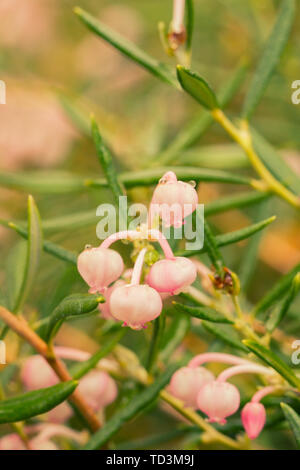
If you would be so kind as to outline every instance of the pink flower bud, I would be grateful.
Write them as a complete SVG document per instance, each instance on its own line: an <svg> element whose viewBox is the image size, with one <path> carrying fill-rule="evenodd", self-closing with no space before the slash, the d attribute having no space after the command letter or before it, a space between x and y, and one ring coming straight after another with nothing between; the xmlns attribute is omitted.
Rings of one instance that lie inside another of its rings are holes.
<svg viewBox="0 0 300 470"><path fill-rule="evenodd" d="M260 403L248 402L244 407L241 413L241 415L243 426L247 434L250 439L256 439L262 430L265 424L266 418L266 412L264 406Z"/></svg>
<svg viewBox="0 0 300 470"><path fill-rule="evenodd" d="M5 436L0 439L0 450L26 450L26 448L23 442L20 437L17 434L13 433L15 434L10 434Z"/></svg>
<svg viewBox="0 0 300 470"><path fill-rule="evenodd" d="M164 259L159 261L152 265L149 274L147 278L149 285L159 292L170 293L174 294L181 291L195 281L197 274L196 269L192 261L184 257L179 257L172 259Z"/></svg>
<svg viewBox="0 0 300 470"><path fill-rule="evenodd" d="M102 318L107 319L114 319L110 311L110 306L109 304L111 295L116 288L127 284L124 280L120 279L121 280L116 281L113 285L106 290L104 294L105 299L105 303L99 303L98 308L101 313Z"/></svg>
<svg viewBox="0 0 300 470"><path fill-rule="evenodd" d="M185 406L193 408L197 408L197 397L200 390L204 385L210 382L214 381L214 375L209 371L203 367L192 368L188 367L182 367L175 372L172 377L169 388L170 393L184 402Z"/></svg>
<svg viewBox="0 0 300 470"><path fill-rule="evenodd" d="M162 308L162 302L159 293L147 285L127 285L115 289L112 294L110 300L110 310L113 316L118 320L123 321L125 326L129 326L133 329L139 330L144 327L145 323L155 319L160 315Z"/></svg>
<svg viewBox="0 0 300 470"><path fill-rule="evenodd" d="M160 215L165 226L170 226L179 227L183 224L183 219L193 212L195 210L198 203L198 196L196 191L192 185L178 180L174 172L169 171L162 177L153 194L150 208L151 216L151 221L156 214Z"/></svg>
<svg viewBox="0 0 300 470"><path fill-rule="evenodd" d="M225 418L236 412L239 407L240 401L240 395L238 389L231 383L214 381L203 386L200 390L197 398L198 408L208 416L210 422L217 422L223 424L226 422Z"/></svg>
<svg viewBox="0 0 300 470"><path fill-rule="evenodd" d="M78 389L82 395L86 400L90 407L96 412L113 402L117 396L117 387L115 382L106 372L100 371L92 371L85 376L79 384Z"/></svg>
<svg viewBox="0 0 300 470"><path fill-rule="evenodd" d="M102 291L106 287L119 278L123 271L124 267L123 261L119 253L111 249L98 247L99 248L86 248L79 256L77 262L77 267L80 274L85 281L90 287L89 292L93 293Z"/></svg>

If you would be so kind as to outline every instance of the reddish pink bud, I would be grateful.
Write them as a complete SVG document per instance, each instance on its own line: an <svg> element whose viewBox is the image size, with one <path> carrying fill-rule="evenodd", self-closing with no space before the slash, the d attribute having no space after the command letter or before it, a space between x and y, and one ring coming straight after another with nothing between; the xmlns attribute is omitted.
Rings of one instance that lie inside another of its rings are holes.
<svg viewBox="0 0 300 470"><path fill-rule="evenodd" d="M260 403L248 402L244 407L241 413L241 415L243 426L247 434L250 439L256 439L262 430L265 424L266 420L266 412L264 406Z"/></svg>
<svg viewBox="0 0 300 470"><path fill-rule="evenodd" d="M159 292L170 293L174 294L181 291L195 281L197 274L196 269L192 261L184 257L178 257L173 259L164 259L159 261L152 265L147 280L150 286Z"/></svg>
<svg viewBox="0 0 300 470"><path fill-rule="evenodd" d="M226 417L231 415L236 412L239 407L240 401L240 395L238 389L231 383L214 381L203 386L200 390L197 398L198 408L208 416L210 422L217 422L223 424L226 422Z"/></svg>
<svg viewBox="0 0 300 470"><path fill-rule="evenodd" d="M151 216L151 221L156 214L160 215L165 226L169 226L172 225L179 228L183 223L183 219L193 212L196 208L198 203L198 197L197 193L192 185L178 180L174 172L169 171L162 177L153 194L150 208Z"/></svg>
<svg viewBox="0 0 300 470"><path fill-rule="evenodd" d="M182 367L175 372L172 377L169 388L170 393L184 402L185 406L193 408L197 408L197 397L200 390L204 385L210 382L214 381L214 375L209 371L203 367L192 368L188 367Z"/></svg>
<svg viewBox="0 0 300 470"><path fill-rule="evenodd" d="M117 387L115 382L106 372L100 371L92 371L83 378L78 387L78 389L82 395L86 400L90 407L96 412L113 402L117 396Z"/></svg>
<svg viewBox="0 0 300 470"><path fill-rule="evenodd" d="M159 293L147 285L127 285L115 289L112 294L110 300L110 310L113 316L118 320L123 321L125 326L129 326L133 329L139 330L145 326L145 323L155 319L160 315L162 308L162 302Z"/></svg>
<svg viewBox="0 0 300 470"><path fill-rule="evenodd" d="M107 319L114 319L110 311L110 306L109 304L111 295L115 289L121 286L126 285L126 282L121 279L117 281L114 284L106 290L104 294L105 299L105 303L101 303L97 306L102 315L102 318Z"/></svg>
<svg viewBox="0 0 300 470"><path fill-rule="evenodd" d="M119 253L111 249L98 247L99 248L86 248L79 256L77 262L78 271L87 284L90 286L89 292L93 293L101 291L119 278L123 271L124 267L123 261Z"/></svg>

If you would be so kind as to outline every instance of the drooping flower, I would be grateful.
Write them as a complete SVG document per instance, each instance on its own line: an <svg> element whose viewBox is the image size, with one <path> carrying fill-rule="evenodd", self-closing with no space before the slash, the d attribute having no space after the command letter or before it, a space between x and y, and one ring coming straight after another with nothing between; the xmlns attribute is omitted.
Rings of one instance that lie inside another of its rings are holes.
<svg viewBox="0 0 300 470"><path fill-rule="evenodd" d="M198 202L198 196L196 191L191 184L180 181L178 181L175 172L169 171L162 177L153 194L153 195L150 207L150 225L158 214L166 227L170 226L181 227L183 223L183 219L192 213L196 209Z"/></svg>
<svg viewBox="0 0 300 470"><path fill-rule="evenodd" d="M134 267L130 284L116 288L111 295L109 305L111 313L117 320L123 321L124 326L129 326L133 329L138 330L144 328L146 323L155 319L160 315L162 308L162 301L158 292L148 285L143 285L139 284L145 255L147 249L143 249L139 254Z"/></svg>
<svg viewBox="0 0 300 470"><path fill-rule="evenodd" d="M241 413L241 417L244 428L247 434L250 439L256 439L262 430L265 424L266 420L266 412L264 407L261 403L255 402L248 402L244 407Z"/></svg>
<svg viewBox="0 0 300 470"><path fill-rule="evenodd" d="M102 371L97 371L92 371L83 378L78 387L78 389L82 395L86 400L90 407L96 412L105 407L111 403L116 399L117 395L117 387L115 382L106 372Z"/></svg>
<svg viewBox="0 0 300 470"><path fill-rule="evenodd" d="M167 259L161 260L153 264L147 278L149 285L159 292L170 293L174 294L184 290L184 288L190 285L195 281L197 274L195 266L188 258L182 257L177 257L172 259Z"/></svg>
<svg viewBox="0 0 300 470"><path fill-rule="evenodd" d="M231 383L214 381L203 386L198 393L197 400L198 408L208 416L210 422L217 422L223 424L227 421L225 418L236 412L239 407L240 401L240 395L238 389Z"/></svg>
<svg viewBox="0 0 300 470"><path fill-rule="evenodd" d="M110 298L115 289L121 286L127 285L125 281L121 279L119 279L111 286L105 291L105 302L98 305L98 308L101 313L102 318L107 319L114 319L114 318L111 313L110 308Z"/></svg>
<svg viewBox="0 0 300 470"><path fill-rule="evenodd" d="M89 292L92 293L100 292L120 277L124 269L124 263L119 253L114 250L106 248L99 247L97 248L86 248L79 256L77 262L78 271L85 281L90 287Z"/></svg>
<svg viewBox="0 0 300 470"><path fill-rule="evenodd" d="M182 367L175 372L172 377L169 388L170 393L184 402L185 406L193 408L197 408L197 397L200 390L204 385L214 380L214 375L208 370L203 367L192 368L188 367Z"/></svg>

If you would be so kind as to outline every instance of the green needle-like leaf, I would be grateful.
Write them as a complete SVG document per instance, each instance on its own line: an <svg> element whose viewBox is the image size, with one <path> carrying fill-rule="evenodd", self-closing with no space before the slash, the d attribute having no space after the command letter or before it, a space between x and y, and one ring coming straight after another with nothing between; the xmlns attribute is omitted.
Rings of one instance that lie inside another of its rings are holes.
<svg viewBox="0 0 300 470"><path fill-rule="evenodd" d="M21 310L26 300L35 279L39 262L42 246L42 233L39 213L32 196L28 196L28 234L27 257L23 280L13 311L17 312Z"/></svg>
<svg viewBox="0 0 300 470"><path fill-rule="evenodd" d="M300 289L300 272L298 272L294 279L285 299L280 307L273 311L268 320L266 324L268 331L272 332L279 324L287 313L293 301L297 295Z"/></svg>
<svg viewBox="0 0 300 470"><path fill-rule="evenodd" d="M0 402L0 424L16 422L22 421L47 412L66 400L69 395L72 394L78 384L79 383L74 381L60 383L54 386L26 393L17 397L4 400Z"/></svg>
<svg viewBox="0 0 300 470"><path fill-rule="evenodd" d="M178 366L173 365L168 368L155 382L138 395L133 397L133 399L123 408L119 411L98 431L94 434L84 448L84 450L92 450L97 449L104 445L107 441L121 429L124 424L138 414L144 410L158 397L159 393L167 384Z"/></svg>
<svg viewBox="0 0 300 470"><path fill-rule="evenodd" d="M248 91L246 97L243 110L243 118L250 119L266 88L274 70L278 63L281 55L288 40L295 15L295 0L283 0L281 9L279 13L278 18L271 34L267 41L264 51L262 55Z"/></svg>
<svg viewBox="0 0 300 470"><path fill-rule="evenodd" d="M291 368L286 364L276 355L269 349L256 342L252 340L243 340L243 342L249 350L255 354L263 361L269 365L274 369L285 379L293 386L298 388L300 391L300 380L295 374Z"/></svg>
<svg viewBox="0 0 300 470"><path fill-rule="evenodd" d="M168 67L160 63L127 39L111 29L89 13L78 7L74 8L75 13L86 26L93 32L133 61L138 64L163 81L176 87L178 86L176 79Z"/></svg>
<svg viewBox="0 0 300 470"><path fill-rule="evenodd" d="M247 353L248 351L246 347L242 343L237 333L231 326L227 325L218 325L211 322L207 322L203 321L202 326L211 334L225 343L234 348ZM197 332L198 328L194 326L194 331Z"/></svg>
<svg viewBox="0 0 300 470"><path fill-rule="evenodd" d="M180 83L184 91L185 91L200 103L204 107L209 110L213 110L219 107L216 96L204 79L199 76L195 73L179 65L177 68L177 76Z"/></svg>
<svg viewBox="0 0 300 470"><path fill-rule="evenodd" d="M178 311L189 314L192 317L211 322L216 323L227 323L231 324L234 323L213 309L208 307L194 307L183 304L177 302L173 302L173 304Z"/></svg>
<svg viewBox="0 0 300 470"><path fill-rule="evenodd" d="M281 403L280 405L282 409L286 419L287 420L292 431L298 448L300 449L300 417L290 406L285 403Z"/></svg>

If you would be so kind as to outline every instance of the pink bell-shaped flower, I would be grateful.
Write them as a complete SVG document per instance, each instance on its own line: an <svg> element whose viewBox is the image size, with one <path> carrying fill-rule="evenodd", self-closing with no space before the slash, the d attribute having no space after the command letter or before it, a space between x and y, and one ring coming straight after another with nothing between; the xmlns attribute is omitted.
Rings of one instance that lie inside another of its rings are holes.
<svg viewBox="0 0 300 470"><path fill-rule="evenodd" d="M84 377L80 383L78 387L79 391L86 400L90 407L96 412L105 407L111 403L116 399L117 395L117 387L115 382L106 372L100 371L92 371Z"/></svg>
<svg viewBox="0 0 300 470"><path fill-rule="evenodd" d="M124 263L119 253L112 249L99 247L97 248L87 248L78 256L77 267L80 274L85 281L90 287L89 292L94 293L103 291L108 286L119 278L124 269Z"/></svg>
<svg viewBox="0 0 300 470"><path fill-rule="evenodd" d="M175 372L172 377L170 382L169 389L170 393L179 399L183 401L186 407L197 408L197 397L200 390L204 385L210 382L214 381L214 375L210 371L203 367L189 368L191 367L182 367Z"/></svg>
<svg viewBox="0 0 300 470"><path fill-rule="evenodd" d="M102 318L111 320L111 319L115 320L110 311L110 306L109 301L110 303L110 298L115 289L121 286L126 285L126 282L121 279L116 281L113 285L108 288L107 289L104 294L105 300L105 302L98 305L98 308L101 313Z"/></svg>
<svg viewBox="0 0 300 470"><path fill-rule="evenodd" d="M194 282L197 276L197 272L194 263L186 257L177 257L172 259L163 259L153 264L148 275L147 280L149 285L159 292L175 294L183 290Z"/></svg>
<svg viewBox="0 0 300 470"><path fill-rule="evenodd" d="M261 432L265 424L266 420L266 412L264 406L260 403L252 402L248 402L244 407L241 413L241 417L244 428L247 434L250 439L256 439Z"/></svg>
<svg viewBox="0 0 300 470"><path fill-rule="evenodd" d="M160 215L165 226L181 227L183 223L183 219L193 212L196 208L198 203L198 196L196 191L191 184L180 181L178 181L175 172L169 171L162 177L153 194L153 195L150 207L150 218L152 222L156 215Z"/></svg>
<svg viewBox="0 0 300 470"><path fill-rule="evenodd" d="M210 422L217 422L223 424L227 421L225 418L236 412L239 407L240 401L240 395L238 389L231 383L214 381L203 386L198 393L197 400L198 408L208 416Z"/></svg>
<svg viewBox="0 0 300 470"><path fill-rule="evenodd" d="M148 285L125 285L114 290L110 298L110 311L114 318L124 322L124 326L128 326L135 330L139 330L145 327L145 323L153 320L160 315L162 308L162 301L158 292Z"/></svg>

